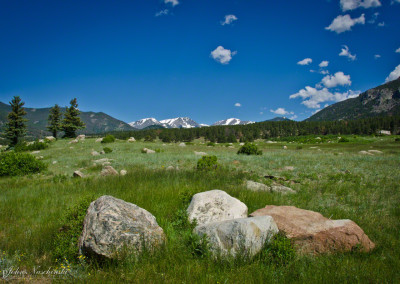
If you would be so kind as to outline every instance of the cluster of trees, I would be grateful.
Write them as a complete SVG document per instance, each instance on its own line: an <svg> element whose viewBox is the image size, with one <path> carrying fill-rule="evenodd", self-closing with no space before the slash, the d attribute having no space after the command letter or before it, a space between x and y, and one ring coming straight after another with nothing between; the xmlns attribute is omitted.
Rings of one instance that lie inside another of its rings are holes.
<svg viewBox="0 0 400 284"><path fill-rule="evenodd" d="M227 143L240 141L241 142L251 142L257 139L270 139L276 137L303 136L304 135L343 135L347 134L366 135L376 134L381 130L388 130L396 134L400 132L400 116L386 116L382 117L373 117L364 119L343 121L327 121L317 122L305 121L301 122L291 121L268 121L245 125L227 126L218 126L197 128L185 129L160 129L133 131L111 132L115 137L121 139L126 139L133 136L136 139L143 139L149 141L158 138L167 143L172 142L189 142L197 138L203 137L210 142Z"/></svg>
<svg viewBox="0 0 400 284"><path fill-rule="evenodd" d="M50 110L47 129L52 133L55 138L57 138L57 134L60 130L64 132L64 137L75 137L77 129L82 129L86 126L81 120L79 116L80 112L78 109L77 99L75 98L70 101L70 107L66 107L66 110L64 114L64 119L60 108L57 104L53 107ZM8 114L7 121L5 128L5 136L10 142L10 146L14 146L21 142L22 138L25 136L27 128L25 116L26 112L23 106L24 104L19 96L15 96L10 103L11 108L11 112Z"/></svg>

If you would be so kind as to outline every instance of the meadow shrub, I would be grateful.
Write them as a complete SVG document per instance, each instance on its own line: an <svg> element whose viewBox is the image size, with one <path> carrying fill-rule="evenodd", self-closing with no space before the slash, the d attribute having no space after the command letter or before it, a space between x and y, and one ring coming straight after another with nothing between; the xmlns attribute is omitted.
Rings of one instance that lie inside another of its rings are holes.
<svg viewBox="0 0 400 284"><path fill-rule="evenodd" d="M215 145L215 143L213 142L209 142L205 145L214 147Z"/></svg>
<svg viewBox="0 0 400 284"><path fill-rule="evenodd" d="M400 142L400 138L395 138L395 142Z"/></svg>
<svg viewBox="0 0 400 284"><path fill-rule="evenodd" d="M112 135L108 135L106 136L102 139L101 143L110 143L115 142L115 137Z"/></svg>
<svg viewBox="0 0 400 284"><path fill-rule="evenodd" d="M197 170L203 170L208 171L216 169L218 166L217 157L213 155L206 155L208 156L203 156L202 158L198 160L197 165Z"/></svg>
<svg viewBox="0 0 400 284"><path fill-rule="evenodd" d="M6 152L0 154L0 176L11 176L24 175L34 173L38 173L46 169L48 166L41 161L36 159L36 157L32 155L27 153Z"/></svg>
<svg viewBox="0 0 400 284"><path fill-rule="evenodd" d="M282 233L277 233L272 239L269 244L267 244L261 253L261 257L265 262L269 263L271 262L278 266L284 266L290 263L295 257L295 250L290 240Z"/></svg>
<svg viewBox="0 0 400 284"><path fill-rule="evenodd" d="M108 147L104 147L103 150L106 154L111 153L113 150L112 149Z"/></svg>
<svg viewBox="0 0 400 284"><path fill-rule="evenodd" d="M70 207L66 210L62 219L62 226L57 233L54 238L53 243L54 247L53 252L54 257L58 259L65 259L75 262L77 261L79 254L78 244L80 235L81 235L83 227L83 222L90 204L94 199L93 197L86 197L78 201L75 205Z"/></svg>
<svg viewBox="0 0 400 284"><path fill-rule="evenodd" d="M339 143L343 143L348 142L350 141L346 138L345 137L341 137L338 141Z"/></svg>
<svg viewBox="0 0 400 284"><path fill-rule="evenodd" d="M262 151L258 149L256 145L251 143L245 143L245 145L241 146L238 151L237 154L255 155L262 155Z"/></svg>
<svg viewBox="0 0 400 284"><path fill-rule="evenodd" d="M48 143L41 142L37 141L35 141L35 142L29 145L26 142L20 143L14 146L13 150L16 152L31 151L43 150L49 147Z"/></svg>
<svg viewBox="0 0 400 284"><path fill-rule="evenodd" d="M208 257L210 254L210 246L209 241L206 235L201 236L201 237L194 233L191 232L186 235L186 244L190 251L193 256L203 258Z"/></svg>

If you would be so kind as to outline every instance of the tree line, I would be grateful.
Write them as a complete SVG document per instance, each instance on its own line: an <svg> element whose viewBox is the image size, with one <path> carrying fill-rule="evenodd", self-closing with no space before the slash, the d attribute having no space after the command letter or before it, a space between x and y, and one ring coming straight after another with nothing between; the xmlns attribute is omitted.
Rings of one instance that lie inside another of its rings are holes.
<svg viewBox="0 0 400 284"><path fill-rule="evenodd" d="M65 113L62 113L60 108L57 104L51 108L49 113L47 129L52 133L53 137L57 138L59 132L64 131L64 137L72 138L76 136L76 131L85 128L85 124L81 120L79 116L80 112L78 109L77 99L75 98L70 101L70 107L66 107ZM14 146L21 142L26 134L27 127L26 123L27 119L23 117L27 114L24 108L24 103L19 96L14 96L10 103L11 110L7 117L7 121L5 125L5 138L10 141L9 146Z"/></svg>
<svg viewBox="0 0 400 284"><path fill-rule="evenodd" d="M356 120L326 121L316 121L318 122L306 121L299 122L293 121L268 121L255 123L246 125L224 126L216 126L185 129L181 128L167 129L157 129L133 131L114 131L109 133L120 139L126 139L130 137L135 137L135 139L143 139L146 141L152 141L157 138L166 143L173 142L189 142L195 139L202 137L211 142L225 143L244 142L251 142L257 139L269 139L277 137L302 136L305 135L344 135L348 134L363 135L371 135L376 134L381 130L388 130L395 134L400 134L400 116L384 116L380 117L374 117Z"/></svg>

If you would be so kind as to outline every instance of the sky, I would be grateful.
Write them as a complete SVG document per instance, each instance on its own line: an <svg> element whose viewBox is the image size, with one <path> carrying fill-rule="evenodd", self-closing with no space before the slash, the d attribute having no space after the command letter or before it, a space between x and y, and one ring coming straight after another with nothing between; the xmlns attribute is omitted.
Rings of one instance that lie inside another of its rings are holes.
<svg viewBox="0 0 400 284"><path fill-rule="evenodd" d="M56 104L67 107L72 98L77 98L80 110L104 112L127 123L152 116L158 120L186 116L200 123L212 124L216 121L234 117L242 120L263 121L278 116L283 116L300 121L329 105L348 98L400 76L400 0L296 0L278 1L256 0L123 0L116 1L0 0L0 102L8 103L16 94L20 96L28 108L50 107Z"/></svg>

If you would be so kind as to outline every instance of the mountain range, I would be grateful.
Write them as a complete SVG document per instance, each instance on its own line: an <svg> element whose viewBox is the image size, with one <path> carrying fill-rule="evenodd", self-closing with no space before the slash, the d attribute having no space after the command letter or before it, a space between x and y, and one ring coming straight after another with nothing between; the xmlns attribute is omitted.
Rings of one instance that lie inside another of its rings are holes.
<svg viewBox="0 0 400 284"><path fill-rule="evenodd" d="M394 80L379 86L366 91L359 95L358 97L345 100L331 105L318 112L305 121L321 121L344 120L351 120L377 116L391 115L400 115L400 77L396 80Z"/></svg>

